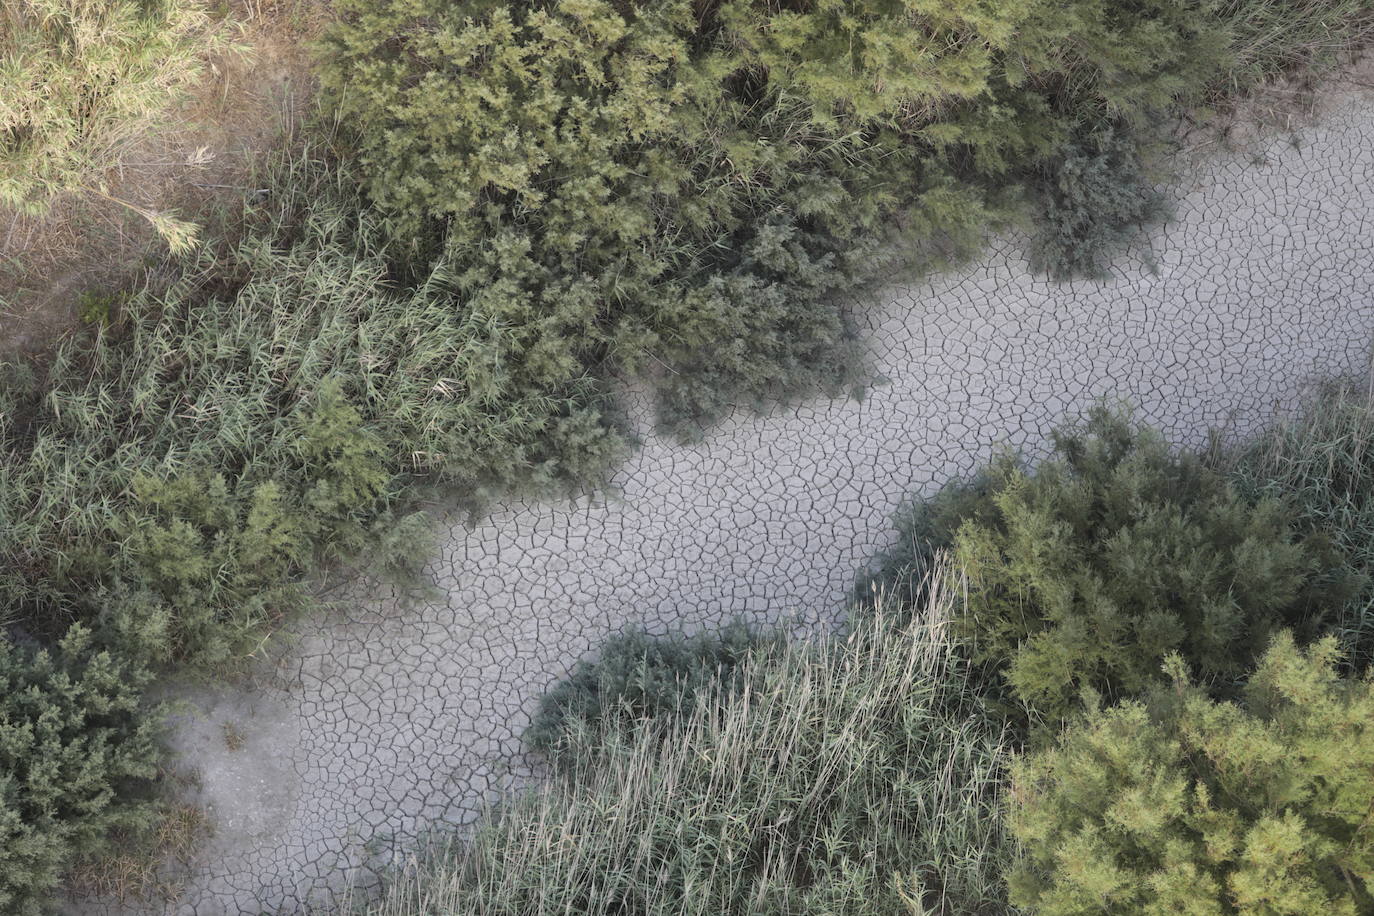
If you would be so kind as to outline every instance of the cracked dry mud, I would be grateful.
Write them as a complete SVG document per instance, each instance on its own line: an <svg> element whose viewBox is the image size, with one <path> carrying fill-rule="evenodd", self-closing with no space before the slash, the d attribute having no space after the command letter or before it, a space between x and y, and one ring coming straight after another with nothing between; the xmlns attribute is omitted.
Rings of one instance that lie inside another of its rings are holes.
<svg viewBox="0 0 1374 916"><path fill-rule="evenodd" d="M1197 442L1210 427L1243 436L1324 377L1366 369L1374 315L1374 94L1344 96L1296 145L1287 134L1261 140L1253 151L1207 162L1188 171L1172 221L1151 234L1147 253L1121 258L1110 281L1054 284L1028 274L1018 245L1006 242L966 269L897 288L855 311L878 371L888 379L863 401L819 400L761 417L739 412L696 446L683 447L652 435L640 401L644 444L615 475L615 494L575 502L504 505L473 529L450 519L430 568L440 598L409 604L384 596L348 604L306 626L284 665L285 689L200 691L194 698L203 713L182 723L177 741L187 763L202 770L200 798L218 824L198 869L168 912L202 915L326 910L342 880L376 881L368 867L429 828L470 823L486 800L531 776L518 737L539 694L615 629L642 621L653 631L699 627L734 616L824 618L839 609L861 564L891 539L889 516L904 495L929 490L984 460L1000 442L1036 454L1050 426L1102 396L1124 398L1177 440ZM233 722L243 745L231 752L221 738L223 722Z"/></svg>

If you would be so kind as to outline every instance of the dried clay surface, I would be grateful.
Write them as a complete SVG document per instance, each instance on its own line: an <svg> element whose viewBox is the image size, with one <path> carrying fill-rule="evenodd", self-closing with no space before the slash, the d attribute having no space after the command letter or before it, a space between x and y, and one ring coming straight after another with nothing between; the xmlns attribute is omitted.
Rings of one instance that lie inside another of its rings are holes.
<svg viewBox="0 0 1374 916"><path fill-rule="evenodd" d="M473 528L449 519L429 569L439 597L406 602L387 594L349 603L307 626L283 664L281 685L248 692L200 691L176 738L188 764L201 770L200 800L216 824L197 871L165 912L192 914L329 911L341 881L375 882L372 867L428 829L469 823L494 795L531 777L518 738L539 695L615 629L641 622L653 631L707 626L732 617L824 619L841 609L860 565L890 542L890 514L906 494L925 492L980 463L1002 443L1037 455L1051 426L1103 397L1126 399L1176 440L1199 442L1210 427L1243 436L1327 376L1366 371L1374 322L1374 93L1335 97L1315 125L1261 139L1254 148L1189 167L1173 217L1103 282L1052 283L1028 272L1020 244L1003 242L964 270L895 287L854 311L883 383L859 400L821 400L759 416L741 411L692 447L657 438L641 401L632 400L644 444L616 474L614 494L571 502L503 505ZM222 737L227 722L239 738L231 750ZM135 911L163 912L162 902Z"/></svg>

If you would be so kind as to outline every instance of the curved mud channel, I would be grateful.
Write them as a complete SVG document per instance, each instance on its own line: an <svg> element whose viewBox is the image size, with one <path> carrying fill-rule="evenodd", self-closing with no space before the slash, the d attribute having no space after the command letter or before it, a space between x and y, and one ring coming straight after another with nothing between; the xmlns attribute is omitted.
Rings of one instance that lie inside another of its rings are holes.
<svg viewBox="0 0 1374 916"><path fill-rule="evenodd" d="M473 528L449 519L429 570L440 598L415 603L375 594L306 626L272 687L203 691L192 697L201 712L180 721L177 740L216 826L195 873L166 912L202 915L326 910L342 880L375 881L370 867L430 828L468 824L495 794L530 777L517 739L540 693L614 630L635 622L660 630L701 627L733 617L823 619L840 609L860 566L891 539L889 516L904 495L926 491L981 462L1001 443L1036 454L1051 426L1102 397L1126 399L1178 441L1200 441L1210 427L1243 436L1327 377L1366 370L1374 321L1374 92L1336 95L1317 124L1190 168L1173 217L1104 281L1054 284L1028 273L1020 248L1009 241L964 270L899 287L855 310L878 372L888 380L862 400L818 401L760 416L740 412L689 448L654 436L645 409L635 411L644 443L614 477L614 494L572 502L507 504Z"/></svg>

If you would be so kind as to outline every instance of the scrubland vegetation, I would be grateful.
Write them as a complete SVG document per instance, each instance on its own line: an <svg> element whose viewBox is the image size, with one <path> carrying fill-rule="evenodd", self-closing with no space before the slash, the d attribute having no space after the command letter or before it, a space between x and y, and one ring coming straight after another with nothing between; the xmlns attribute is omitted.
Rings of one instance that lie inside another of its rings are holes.
<svg viewBox="0 0 1374 916"><path fill-rule="evenodd" d="M6 459L0 466L0 507L10 522L0 543L0 595L27 627L39 632L77 617L99 625L128 652L205 664L243 656L306 597L299 577L313 565L368 548L384 557L411 557L425 530L407 501L407 484L422 477L470 494L484 487L547 487L578 480L606 465L622 448L616 432L585 416L600 394L591 379L572 380L557 398L518 394L503 385L502 358L482 341L491 327L454 304L449 274L438 268L415 286L400 288L386 280L387 265L373 245L374 222L344 190L342 177L304 155L280 165L271 209L251 214L255 229L237 246L182 265L172 280L135 291L105 323L59 347L43 379L10 380L0 424Z"/></svg>
<svg viewBox="0 0 1374 916"><path fill-rule="evenodd" d="M900 518L903 541L880 565L841 635L816 643L749 643L736 628L683 640L618 639L551 692L525 739L555 765L548 785L508 803L464 842L436 846L395 874L383 900L361 909L374 916L420 913L1082 913L1349 914L1374 912L1373 712L1370 669L1357 663L1361 631L1349 623L1368 584L1358 552L1327 553L1292 497L1271 478L1277 441L1315 466L1330 440L1366 434L1372 404L1357 391L1337 387L1303 416L1236 453L1197 455L1171 450L1157 435L1106 409L1057 435L1058 456L1029 471L1004 458L976 478L908 508ZM1359 503L1370 487L1366 478L1325 477L1323 491Z"/></svg>
<svg viewBox="0 0 1374 916"><path fill-rule="evenodd" d="M662 426L689 438L734 405L852 390L867 378L845 309L856 288L887 272L929 270L975 251L987 230L1017 222L1031 230L1034 261L1054 277L1093 274L1164 206L1149 165L1177 112L1215 105L1273 75L1327 63L1369 34L1374 8L1357 0L886 2L341 0L317 56L326 91L313 139L266 164L233 234L156 265L139 284L93 296L87 322L39 362L6 366L0 381L0 746L0 909L42 912L67 866L144 818L159 755L145 685L179 666L213 667L250 656L309 599L311 571L363 555L404 568L424 539L423 493L486 497L594 486L629 448L610 395L612 380L637 374L657 386ZM877 578L885 598L858 608L845 637L809 646L737 631L668 645L631 639L550 697L530 741L557 762L555 779L462 844L399 876L382 912L1010 912L1081 912L1085 898L1140 913L1198 894L1197 913L1370 912L1374 839L1356 774L1330 775L1333 747L1360 761L1374 735L1363 668L1374 655L1369 399L1340 389L1296 422L1225 458L1182 455L1117 415L1062 434L1058 459L1030 470L1008 458L903 521L917 548ZM213 30L203 5L179 0L102 3L0 0L0 206L37 212L60 193L97 193L124 140L194 79ZM937 549L968 579L966 597L932 569ZM191 245L186 225L151 213L175 249ZM1064 873L1080 851L1097 870Z"/></svg>
<svg viewBox="0 0 1374 916"><path fill-rule="evenodd" d="M0 204L30 214L44 214L61 193L98 195L112 200L103 176L118 165L128 145L203 73L206 50L227 45L230 35L215 25L199 0L5 0L0 5ZM174 248L186 249L194 242L195 227L170 215L119 201L149 219Z"/></svg>

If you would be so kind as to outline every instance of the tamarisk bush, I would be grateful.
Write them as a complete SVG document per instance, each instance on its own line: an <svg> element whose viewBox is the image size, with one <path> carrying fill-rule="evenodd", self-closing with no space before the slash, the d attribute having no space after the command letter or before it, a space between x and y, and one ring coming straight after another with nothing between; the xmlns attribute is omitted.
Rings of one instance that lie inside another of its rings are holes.
<svg viewBox="0 0 1374 916"><path fill-rule="evenodd" d="M975 658L997 677L1019 714L1053 725L1074 710L1085 687L1111 700L1137 696L1158 680L1161 661L1178 652L1215 690L1225 693L1258 658L1274 632L1287 627L1312 636L1364 581L1325 535L1302 524L1294 504L1275 493L1258 499L1244 495L1196 453L1171 449L1158 432L1138 426L1126 414L1099 406L1080 424L1063 426L1053 434L1054 454L1029 471L1010 455L997 459L970 484L957 485L938 498L905 510L905 537L932 551L947 547L968 578L967 612L959 620ZM900 564L889 560L887 588L904 588Z"/></svg>
<svg viewBox="0 0 1374 916"><path fill-rule="evenodd" d="M1347 916L1374 911L1374 828L1369 815L1374 792L1374 686L1368 677L1343 679L1336 672L1336 641L1329 638L1303 652L1283 633L1262 657L1238 702L1216 702L1186 679L1186 665L1175 655L1167 663L1174 687L1157 689L1148 699L1094 712L1065 732L1056 745L1016 762L1010 793L1011 824L1023 851L1010 879L1013 902L1045 916L1100 912L1139 914L1167 912L1245 916L1276 914Z"/></svg>
<svg viewBox="0 0 1374 916"><path fill-rule="evenodd" d="M156 711L144 709L142 693L150 678L148 670L126 662L93 644L90 631L76 625L53 648L36 650L18 645L0 635L0 911L21 916L46 912L55 887L77 857L98 851L112 828L139 828L154 816L146 794L157 771Z"/></svg>
<svg viewBox="0 0 1374 916"><path fill-rule="evenodd" d="M843 303L857 284L897 268L927 268L973 249L1017 194L1018 170L1055 152L1085 108L1127 119L1166 105L1214 75L1225 54L1225 29L1185 4L1046 3L1035 0L989 4L817 0L781 8L762 2L551 0L519 3L343 0L341 22L330 34L325 80L355 138L365 189L414 264L444 255L474 306L512 331L511 369L540 384L561 385L590 366L652 372L660 382L663 423L686 434L732 405L820 389L839 393L862 380Z"/></svg>

